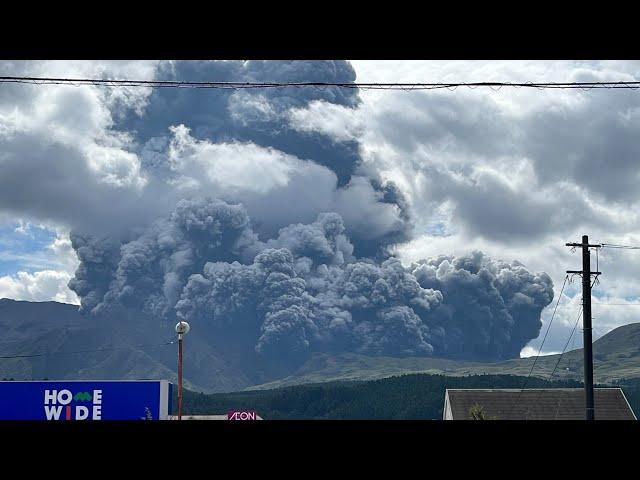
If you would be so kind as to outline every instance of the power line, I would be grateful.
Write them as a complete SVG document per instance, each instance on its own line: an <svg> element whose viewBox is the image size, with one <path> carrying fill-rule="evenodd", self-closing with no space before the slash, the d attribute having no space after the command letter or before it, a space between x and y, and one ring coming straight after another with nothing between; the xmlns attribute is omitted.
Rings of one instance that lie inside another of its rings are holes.
<svg viewBox="0 0 640 480"><path fill-rule="evenodd" d="M89 350L83 350L63 352L50 352L34 354L18 355L12 355L0 356L0 359L34 358L38 357L71 354L90 353L109 351L130 348L155 348L170 345L175 343L174 337L173 339L160 344L150 344L136 345L117 347L105 348Z"/></svg>
<svg viewBox="0 0 640 480"><path fill-rule="evenodd" d="M625 249L630 249L635 250L640 249L640 246L633 246L625 245L613 244L603 243L600 245L604 248Z"/></svg>
<svg viewBox="0 0 640 480"><path fill-rule="evenodd" d="M575 323L570 335L562 351L559 356L557 361L551 373L548 378L548 381L553 381L553 377L561 361L563 356L566 351L569 344L574 336L575 331L578 324L583 311L581 306L578 317ZM560 407L560 404L559 404L553 419L556 417ZM569 362L572 360L570 358Z"/></svg>
<svg viewBox="0 0 640 480"><path fill-rule="evenodd" d="M374 83L356 82L352 83L342 82L237 82L203 81L151 80L72 78L50 77L0 76L0 83L15 83L41 85L61 85L65 84L76 86L86 85L110 87L186 88L217 89L249 89L298 88L304 87L325 88L335 87L340 88L368 90L401 90L405 91L446 89L453 90L463 86L472 89L483 87L497 91L504 87L519 88L550 89L578 89L582 90L603 89L640 89L640 81L614 82L466 82L432 83L421 82L411 83L390 83L378 82Z"/></svg>
<svg viewBox="0 0 640 480"><path fill-rule="evenodd" d="M583 255L583 271L577 271L569 270L566 274L581 274L583 278L583 301L578 318L570 335L549 377L549 381L551 381L573 336L579 320L584 310L585 313L585 319L583 323L584 341L583 348L585 355L585 368L586 420L594 420L593 391L593 371L591 349L592 345L591 336L591 290L601 272L590 270L590 259L589 255L591 247L596 247L596 252L599 245L593 245L588 243L588 236L584 235L582 238L582 243L567 243L566 245L572 247L581 246ZM533 366L529 375L525 381L525 386L533 370ZM524 388L524 384L517 399L519 400ZM595 277L591 283L590 278L595 273ZM526 419L529 410L524 414Z"/></svg>
<svg viewBox="0 0 640 480"><path fill-rule="evenodd" d="M583 312L583 308L580 308L580 311L573 328L571 333L554 367L548 380L552 380L555 373L569 344L569 343L575 332L578 324Z"/></svg>
<svg viewBox="0 0 640 480"><path fill-rule="evenodd" d="M552 316L536 356L529 372L523 383L518 396L512 405L508 416L510 417L513 410L520 400L522 395L522 393L532 375L532 373L539 358L543 347L553 322L558 306L569 277L570 276L566 275L552 315Z"/></svg>
<svg viewBox="0 0 640 480"><path fill-rule="evenodd" d="M593 306L600 306L598 305L607 306L640 306L640 303L604 303L598 302L596 303L592 303Z"/></svg>
<svg viewBox="0 0 640 480"><path fill-rule="evenodd" d="M549 378L550 382L553 380L553 376L558 367L563 356L572 337L575 339L574 334L579 321L582 314L582 308L581 308L578 316L568 340L559 357ZM560 409L560 405L561 401L560 401L557 408L554 417L554 421L558 414ZM570 366L571 359L569 359L569 364Z"/></svg>
<svg viewBox="0 0 640 480"><path fill-rule="evenodd" d="M572 332L569 338L573 338L571 342L571 350L575 350L575 346L576 340L577 337L573 335L573 332ZM567 364L566 370L570 372L571 368L571 364L572 360L570 356L569 358L568 365Z"/></svg>

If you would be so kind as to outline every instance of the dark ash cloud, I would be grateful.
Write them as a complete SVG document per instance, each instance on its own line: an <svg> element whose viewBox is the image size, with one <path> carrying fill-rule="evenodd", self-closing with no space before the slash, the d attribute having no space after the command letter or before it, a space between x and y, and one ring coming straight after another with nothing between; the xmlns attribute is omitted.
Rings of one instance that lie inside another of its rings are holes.
<svg viewBox="0 0 640 480"><path fill-rule="evenodd" d="M272 147L300 158L310 159L335 171L339 186L346 185L360 161L357 142L348 142L340 146L332 145L321 135L301 135L287 127L283 119L289 109L306 107L311 101L320 100L348 107L356 107L360 102L357 89L325 88L320 89L291 87L279 89L241 90L212 90L203 95L202 91L191 89L156 89L152 93L141 117L130 111L117 124L120 129L135 132L141 145L166 137L170 126L180 123L188 125L197 139L221 142L230 141L251 142L264 147ZM261 82L285 82L312 81L349 83L355 81L356 74L349 62L339 61L180 61L160 63L156 77L162 80Z"/></svg>
<svg viewBox="0 0 640 480"><path fill-rule="evenodd" d="M52 221L81 234L128 239L134 229L147 227L154 219L169 213L181 199L198 199L208 195L234 203L242 202L251 214L257 234L270 239L281 227L298 222L310 223L320 211L337 211L342 215L356 249L363 255L384 251L391 243L408 239L410 227L400 194L391 197L387 192L392 186L355 172L361 163L358 141L336 144L321 134L296 132L285 120L291 108L303 108L316 99L354 109L360 102L357 89L319 89L225 90L165 89L125 91L89 87L12 85L10 97L0 96L0 143L3 148L3 174L0 179L0 214ZM355 81L355 72L347 61L179 61L159 63L149 70L156 79L243 81ZM266 187L258 180L242 181L243 174L221 176L219 162L233 163L237 159L248 162L246 171L264 169L271 182ZM4 63L6 73L50 76L35 63ZM133 66L108 64L100 74L120 76ZM21 188L24 178L29 178L30 189ZM86 63L87 76L92 68Z"/></svg>
<svg viewBox="0 0 640 480"><path fill-rule="evenodd" d="M155 89L144 96L112 98L91 87L76 89L57 89L50 109L38 109L42 116L25 114L45 99L21 95L17 109L33 123L23 130L10 123L0 123L0 139L3 145L2 210L60 222L72 229L72 243L81 263L69 287L81 297L83 313L102 319L121 314L129 318L174 320L179 315L188 319L231 363L282 371L299 364L314 351L353 351L374 355L428 355L496 360L514 356L539 331L539 311L551 301L549 277L531 274L522 266L495 261L482 256L430 259L408 269L388 254L391 246L410 239L414 222L409 202L398 187L363 165L357 138L335 142L325 133L294 129L289 121L291 112L320 101L352 112L361 104L357 89L316 89L231 90ZM154 79L242 81L355 81L355 72L347 61L283 61L217 62L159 62ZM458 134L474 144L484 140L483 154L507 148L487 140L487 131L475 129L480 123L490 130L492 112L460 121L445 102L431 105L427 140L445 137L462 124ZM445 175L432 181L434 199L469 197L455 213L461 218L484 218L472 207L480 189L457 183ZM413 127L384 130L409 152L426 133L413 122ZM511 192L486 177L484 205L504 205ZM33 183L28 195L14 186L27 176ZM519 232L529 228L525 220L514 228Z"/></svg>
<svg viewBox="0 0 640 480"><path fill-rule="evenodd" d="M433 325L444 331L439 347L445 356L476 360L491 360L517 357L528 341L538 336L541 326L540 316L542 311L553 299L553 283L547 273L533 274L517 261L509 263L489 258L481 252L475 251L472 255L461 257L442 256L414 263L410 270L422 287L436 289L441 292L445 300L432 314Z"/></svg>
<svg viewBox="0 0 640 480"><path fill-rule="evenodd" d="M496 360L517 356L526 343L539 334L541 310L553 299L552 281L544 274L533 274L520 264L495 261L478 252L470 256L428 259L406 268L393 256L380 261L356 255L339 214L322 212L312 224L294 224L280 230L277 237L263 241L254 233L244 207L211 199L199 201L182 201L170 216L159 220L117 249L111 243L74 236L74 245L83 261L70 287L83 298L83 310L98 317L120 309L140 311L154 317L185 318L212 342L233 350L235 357L264 362L264 368L294 368L315 351L335 352L352 351L373 355L409 355Z"/></svg>

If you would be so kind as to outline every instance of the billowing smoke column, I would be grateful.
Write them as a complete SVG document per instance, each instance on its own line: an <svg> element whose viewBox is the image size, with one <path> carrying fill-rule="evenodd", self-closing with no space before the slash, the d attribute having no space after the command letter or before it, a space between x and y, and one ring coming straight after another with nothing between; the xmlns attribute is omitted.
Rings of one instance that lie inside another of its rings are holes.
<svg viewBox="0 0 640 480"><path fill-rule="evenodd" d="M192 130L193 136L198 139L214 139L218 142L232 141L249 142L272 148L325 165L337 174L339 186L347 185L360 161L357 142L348 142L337 145L318 135L302 135L288 127L286 117L290 109L304 107L313 101L318 100L348 107L356 107L360 102L358 90L334 87L320 88L305 88L288 87L279 89L235 90L211 90L203 95L201 91L189 89L157 89L152 92L142 117L129 110L116 126L136 133L140 144L166 136L171 125L185 121ZM354 82L357 76L351 65L343 61L185 61L161 63L156 76L163 80L213 80L225 82Z"/></svg>
<svg viewBox="0 0 640 480"><path fill-rule="evenodd" d="M491 259L476 250L471 255L462 257L441 256L416 263L408 269L423 288L435 289L441 292L445 300L430 316L432 326L445 330L437 349L442 356L480 360L488 360L518 357L521 350L528 341L538 336L542 324L540 320L541 310L553 300L553 283L546 273L533 274L517 261L510 263Z"/></svg>
<svg viewBox="0 0 640 480"><path fill-rule="evenodd" d="M217 342L241 350L243 355L294 366L305 360L311 352L356 352L373 355L408 355L495 360L517 356L526 343L539 334L541 310L553 300L552 282L546 274L531 274L522 264L495 261L478 252L466 257L441 257L424 260L406 268L394 257L378 263L368 258L356 258L339 214L322 212L312 224L294 224L281 229L275 239L259 240L242 205L233 205L217 200L182 200L170 216L156 221L136 238L115 248L113 244L73 235L72 241L82 263L70 285L82 298L82 310L99 316L113 308L128 308L171 319L179 314Z"/></svg>
<svg viewBox="0 0 640 480"><path fill-rule="evenodd" d="M523 265L492 260L478 251L469 256L428 258L407 268L389 254L387 247L409 239L412 226L410 205L397 186L362 167L358 142L337 142L320 134L298 131L289 124L290 109L306 108L314 100L355 108L360 102L357 90L334 88L253 90L155 89L143 109L113 112L113 130L127 135L145 181L128 209L119 208L120 229L107 225L113 232L96 234L95 222L79 222L70 239L81 263L69 285L81 298L81 312L105 320L123 315L140 320L187 318L205 341L231 363L240 364L242 372L259 369L283 372L300 364L313 352L357 352L370 355L423 356L493 360L517 357L523 346L539 334L541 310L553 300L552 282L546 274L531 274ZM155 78L181 80L354 82L356 73L347 62L250 62L162 62Z"/></svg>
<svg viewBox="0 0 640 480"><path fill-rule="evenodd" d="M69 285L82 299L81 308L94 314L98 314L115 305L136 309L154 316L166 316L174 306L189 275L200 270L209 259L230 261L240 258L240 252L256 243L257 238L249 226L249 219L243 207L218 201L194 201L184 200L179 202L174 212L167 218L157 220L137 238L119 246L106 239L90 242L87 237L71 233L71 241L81 263Z"/></svg>
<svg viewBox="0 0 640 480"><path fill-rule="evenodd" d="M289 186L298 183L306 186L305 198L297 191L291 194L270 192L269 198L254 199L251 192L238 193L237 188L222 188L216 183L207 193L232 203L241 202L253 215L254 228L258 234L272 236L280 228L294 221L310 221L320 211L310 212L328 193L321 189L327 180L319 177L323 171L332 176L336 191L333 205L325 205L322 209L342 212L354 246L361 256L384 256L389 245L408 240L412 226L407 201L395 184L358 171L361 161L358 142L352 141L336 142L321 134L298 131L289 124L289 114L292 109L308 107L311 102L320 101L351 108L360 105L359 90L334 87L318 88L285 87L276 89L237 90L161 89L153 90L141 115L132 109L114 117L114 128L134 134L143 170L155 189L156 182L180 185L183 168L191 169L194 164L202 165L202 157L216 157L215 149L202 153L203 146L217 145L227 156L242 148L279 154L284 157L313 162L316 179L308 179L309 170L296 163L303 171L290 173ZM208 80L246 82L354 82L357 76L351 65L343 61L181 61L160 63L156 76L160 80ZM193 145L201 147L200 155L188 152ZM363 222L358 212L363 212L369 218ZM190 158L169 158L172 150L176 156ZM237 177L247 176L247 172L238 172ZM290 170L292 165L284 165L282 170Z"/></svg>

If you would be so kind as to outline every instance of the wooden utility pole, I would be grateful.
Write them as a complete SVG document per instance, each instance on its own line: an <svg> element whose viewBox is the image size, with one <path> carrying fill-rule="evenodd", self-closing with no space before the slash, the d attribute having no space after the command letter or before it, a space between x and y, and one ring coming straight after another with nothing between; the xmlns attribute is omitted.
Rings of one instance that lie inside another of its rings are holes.
<svg viewBox="0 0 640 480"><path fill-rule="evenodd" d="M584 345L583 349L584 357L584 381L586 408L586 420L595 420L594 401L593 373L592 334L591 291L591 275L599 276L602 272L592 272L590 269L590 248L601 248L599 244L590 245L588 241L588 236L583 234L582 243L567 243L566 246L582 248L582 271L567 270L567 274L580 274L582 278L583 322L583 331Z"/></svg>

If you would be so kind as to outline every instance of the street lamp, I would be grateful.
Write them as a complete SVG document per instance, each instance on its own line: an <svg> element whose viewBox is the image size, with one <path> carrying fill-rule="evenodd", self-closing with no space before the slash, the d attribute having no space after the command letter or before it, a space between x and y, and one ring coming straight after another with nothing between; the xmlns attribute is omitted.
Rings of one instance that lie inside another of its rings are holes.
<svg viewBox="0 0 640 480"><path fill-rule="evenodd" d="M183 336L190 331L190 325L186 322L181 320L175 325L175 330L178 335L178 419L181 420L182 416L183 387L183 378L182 374L183 358Z"/></svg>

